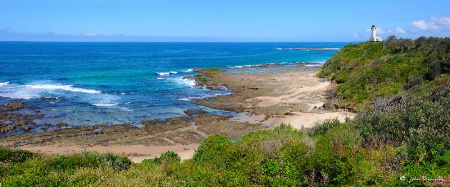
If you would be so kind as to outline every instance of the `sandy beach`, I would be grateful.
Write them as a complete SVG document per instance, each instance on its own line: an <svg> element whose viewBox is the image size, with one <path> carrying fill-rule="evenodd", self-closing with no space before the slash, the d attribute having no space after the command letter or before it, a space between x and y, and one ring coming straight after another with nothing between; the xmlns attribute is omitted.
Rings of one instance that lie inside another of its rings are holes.
<svg viewBox="0 0 450 187"><path fill-rule="evenodd" d="M257 67L250 69L235 70L231 73L220 73L208 74L200 70L201 74L209 75L210 81L206 84L211 87L218 86L224 86L233 91L235 94L193 101L198 104L212 108L233 111L238 114L234 117L209 114L202 111L186 111L186 117L173 118L162 121L158 120L142 121L143 129L130 125L118 125L110 126L102 125L72 129L63 128L51 131L10 136L0 140L0 146L16 147L27 150L48 154L67 154L80 151L90 151L115 153L129 157L133 162L140 162L145 159L153 158L169 150L178 153L183 160L191 158L202 140L213 134L222 134L230 137L234 140L249 132L262 129L272 128L282 123L289 124L296 129L309 128L328 119L336 118L343 122L346 118L353 118L355 114L342 111L333 111L323 108L326 100L326 90L331 88L332 84L315 76L321 67L301 64L289 67L276 65Z"/></svg>

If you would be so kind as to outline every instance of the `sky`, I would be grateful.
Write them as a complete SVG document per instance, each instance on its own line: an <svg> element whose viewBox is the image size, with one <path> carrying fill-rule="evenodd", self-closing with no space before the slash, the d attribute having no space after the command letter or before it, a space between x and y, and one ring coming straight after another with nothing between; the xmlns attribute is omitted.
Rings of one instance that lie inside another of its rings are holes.
<svg viewBox="0 0 450 187"><path fill-rule="evenodd" d="M126 0L0 0L0 41L135 41L144 42L149 41L230 42L342 42L365 41L369 40L371 34L370 27L376 24L378 36L384 39L394 34L397 38L416 38L422 36L450 37L450 0L302 0Z"/></svg>

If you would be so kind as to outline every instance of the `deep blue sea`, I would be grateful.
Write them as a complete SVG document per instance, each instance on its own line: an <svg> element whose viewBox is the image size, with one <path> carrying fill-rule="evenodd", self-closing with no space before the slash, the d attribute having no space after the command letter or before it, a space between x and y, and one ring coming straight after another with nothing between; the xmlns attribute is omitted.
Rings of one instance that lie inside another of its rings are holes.
<svg viewBox="0 0 450 187"><path fill-rule="evenodd" d="M0 105L18 98L45 114L45 118L34 120L39 124L55 124L64 122L72 126L103 124L120 124L127 123L137 125L144 119L161 119L182 116L185 110L194 109L203 109L213 113L226 113L228 112L210 109L190 103L190 99L197 98L213 97L219 95L233 93L226 89L214 91L195 86L193 81L182 77L196 74L192 69L217 67L222 68L239 68L243 66L267 64L272 63L288 64L310 62L324 62L338 52L337 50L323 51L299 50L286 50L290 48L341 48L347 43L101 43L25 42L0 42Z"/></svg>

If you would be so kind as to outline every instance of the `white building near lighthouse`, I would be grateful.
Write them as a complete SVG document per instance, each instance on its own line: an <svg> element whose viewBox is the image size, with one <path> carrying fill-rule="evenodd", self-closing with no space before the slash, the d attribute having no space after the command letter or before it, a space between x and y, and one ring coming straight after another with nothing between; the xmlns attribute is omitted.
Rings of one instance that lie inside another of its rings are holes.
<svg viewBox="0 0 450 187"><path fill-rule="evenodd" d="M370 42L381 42L382 40L381 38L376 36L376 29L375 25L372 25L371 29L372 31L372 35L370 39Z"/></svg>

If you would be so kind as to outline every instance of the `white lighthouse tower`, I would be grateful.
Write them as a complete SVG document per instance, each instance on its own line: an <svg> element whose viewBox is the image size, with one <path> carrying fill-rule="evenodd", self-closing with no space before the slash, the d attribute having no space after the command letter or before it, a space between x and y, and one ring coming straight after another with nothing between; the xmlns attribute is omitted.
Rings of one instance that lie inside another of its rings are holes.
<svg viewBox="0 0 450 187"><path fill-rule="evenodd" d="M371 29L372 31L372 35L370 39L370 42L381 42L382 40L381 38L376 36L376 29L375 25L372 25Z"/></svg>

